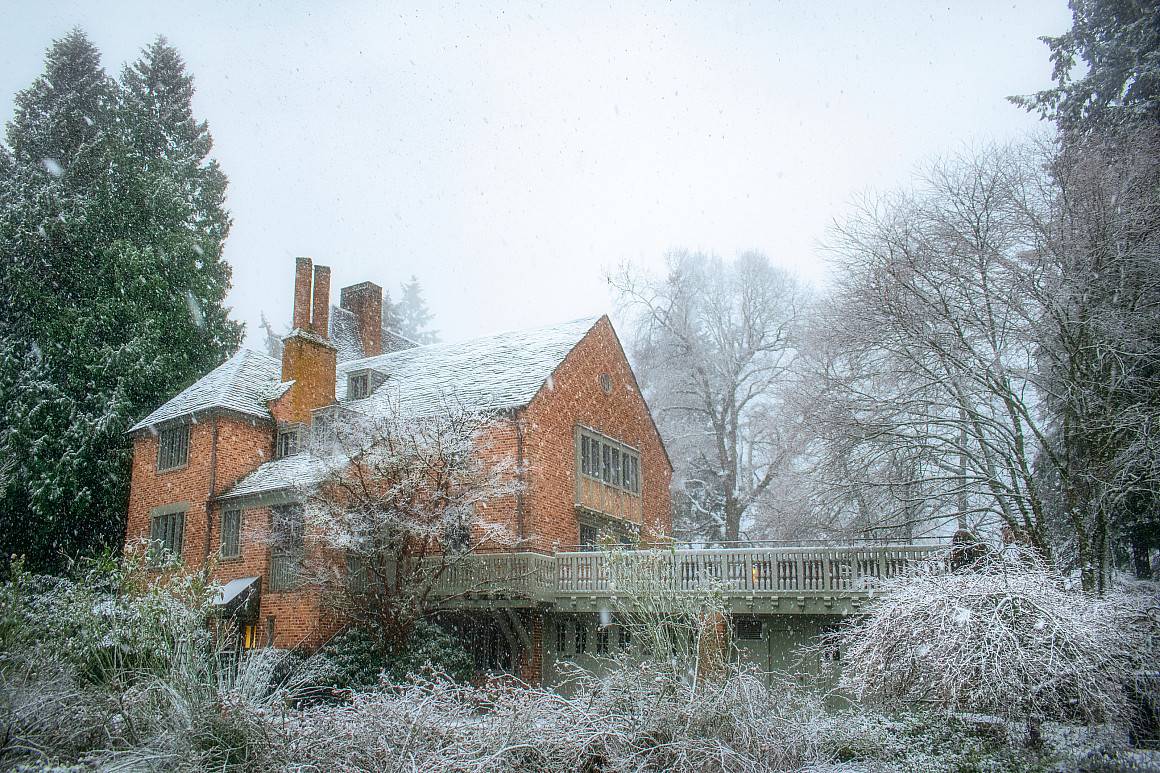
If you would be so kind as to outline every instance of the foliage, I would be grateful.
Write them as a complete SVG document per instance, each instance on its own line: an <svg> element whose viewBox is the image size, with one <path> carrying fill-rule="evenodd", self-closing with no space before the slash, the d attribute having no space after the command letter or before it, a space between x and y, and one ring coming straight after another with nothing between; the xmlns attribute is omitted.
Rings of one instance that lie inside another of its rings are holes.
<svg viewBox="0 0 1160 773"><path fill-rule="evenodd" d="M509 546L514 539L506 527L488 517L488 508L502 498L514 495L519 485L511 452L491 445L494 428L505 420L491 412L468 409L449 401L419 416L396 405L376 417L350 416L334 420L335 454L327 461L329 473L319 485L302 492L307 505L306 532L314 542L306 552L302 569L304 581L321 591L326 601L373 636L385 652L406 641L414 625L425 616L430 595L444 574L469 561L472 554L482 547Z"/></svg>
<svg viewBox="0 0 1160 773"><path fill-rule="evenodd" d="M682 573L675 549L627 550L617 547L606 553L610 586L615 592L615 602L618 623L628 629L642 656L656 669L667 672L669 679L689 681L694 696L705 681L721 675L727 658L726 643L729 639L728 620L723 584L718 578L706 577L693 589L682 588Z"/></svg>
<svg viewBox="0 0 1160 773"><path fill-rule="evenodd" d="M175 565L158 572L147 565L144 550L131 552L123 564L110 557L74 566L75 579L27 574L17 563L12 580L0 586L0 733L0 765L7 766L21 761L112 762L127 753L171 766L180 763L196 769L242 769L258 757L272 753L271 738L276 734L265 718L278 705L268 697L267 687L274 660L262 653L237 661L229 648L205 625L216 589Z"/></svg>
<svg viewBox="0 0 1160 773"><path fill-rule="evenodd" d="M129 440L124 433L132 423L234 351L241 338L241 326L228 320L223 304L231 273L220 252L231 222L224 208L225 177L208 155L212 143L205 125L191 118L192 81L177 53L160 38L115 83L100 66L99 53L78 29L48 50L45 74L16 96L16 115L7 125L7 144L0 158L0 288L0 457L14 460L0 488L0 552L26 555L32 569L61 571L67 555L120 543L128 488Z"/></svg>
<svg viewBox="0 0 1160 773"><path fill-rule="evenodd" d="M1012 97L1012 101L1056 122L1064 130L1086 130L1135 122L1149 123L1154 127L1160 119L1160 6L1147 0L1070 0L1073 17L1072 29L1060 36L1042 38L1049 47L1056 87L1028 97ZM1076 79L1077 57L1086 65L1086 72Z"/></svg>
<svg viewBox="0 0 1160 773"><path fill-rule="evenodd" d="M893 710L924 702L953 711L980 712L1034 725L1046 720L1125 721L1131 714L1125 690L1136 670L1156 668L1160 635L1160 610L1155 593L1096 596L1068 589L1063 578L1044 565L1033 551L1009 548L953 573L933 564L886 583L862 616L845 624L839 634L842 651L840 686L861 700Z"/></svg>
<svg viewBox="0 0 1160 773"><path fill-rule="evenodd" d="M378 686L384 676L393 682L402 683L411 675L422 674L425 670L446 675L454 681L465 682L474 675L475 667L473 661L460 642L437 626L420 620L413 627L407 639L384 652L379 641L364 629L356 626L350 627L330 641L312 657L327 662L310 666L329 674L328 684L340 688L365 688Z"/></svg>
<svg viewBox="0 0 1160 773"><path fill-rule="evenodd" d="M385 327L419 344L431 344L440 342L438 331L427 329L434 315L429 311L418 277L412 276L409 281L401 285L401 299L396 303L392 303L389 292L383 298L383 323Z"/></svg>
<svg viewBox="0 0 1160 773"><path fill-rule="evenodd" d="M743 253L730 263L701 253L673 252L666 257L668 274L661 278L625 265L609 280L618 293L622 309L634 319L633 363L672 458L677 464L676 479L682 482L685 509L702 539L738 541L743 524L794 455L796 423L783 416L783 391L796 351L796 323L805 299L794 278L759 253Z"/></svg>
<svg viewBox="0 0 1160 773"><path fill-rule="evenodd" d="M839 748L870 757L887 741L882 723L850 715L827 716L819 699L797 691L766 688L753 674L733 673L690 699L690 685L649 666L618 670L601 680L588 679L571 699L542 690L517 686L470 687L439 680L418 680L388 691L356 694L350 705L318 707L305 713L298 724L295 748L301 762L339 771L412 767L423 770L469 771L684 770L716 769L735 771L793 770L808 762L825 762L835 758Z"/></svg>

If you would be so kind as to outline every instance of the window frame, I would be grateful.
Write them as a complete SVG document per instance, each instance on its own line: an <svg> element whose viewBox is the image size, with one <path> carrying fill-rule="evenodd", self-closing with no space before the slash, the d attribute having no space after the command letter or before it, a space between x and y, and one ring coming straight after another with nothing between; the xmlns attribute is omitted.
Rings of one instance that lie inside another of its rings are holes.
<svg viewBox="0 0 1160 773"><path fill-rule="evenodd" d="M170 425L159 430L156 463L156 469L157 473L170 472L186 468L189 464L191 437L190 423L179 423ZM177 460L178 450L182 453L182 458Z"/></svg>
<svg viewBox="0 0 1160 773"><path fill-rule="evenodd" d="M219 556L224 559L235 559L241 557L241 536L244 520L242 508L233 507L223 511L221 520ZM233 523L232 527L227 525ZM232 549L232 553L227 551Z"/></svg>
<svg viewBox="0 0 1160 773"><path fill-rule="evenodd" d="M184 544L184 534L186 517L189 507L188 502L155 507L150 512L150 558L154 564L164 563L166 553L180 561Z"/></svg>
<svg viewBox="0 0 1160 773"><path fill-rule="evenodd" d="M577 441L576 456L576 467L579 474L619 490L631 496L641 496L640 474L642 454L639 449L581 424L576 424ZM625 478L625 467L630 474L629 480Z"/></svg>
<svg viewBox="0 0 1160 773"><path fill-rule="evenodd" d="M279 459L297 455L305 450L303 439L306 425L299 422L293 423L278 423L275 447L275 458Z"/></svg>
<svg viewBox="0 0 1160 773"><path fill-rule="evenodd" d="M302 585L302 578L299 569L305 550L305 507L299 502L290 502L270 506L270 532L271 536L270 557L270 592L291 592L299 590ZM275 558L286 560L290 565L287 573L293 576L285 579L274 571Z"/></svg>
<svg viewBox="0 0 1160 773"><path fill-rule="evenodd" d="M346 400L360 400L369 397L371 392L371 381L369 371L363 370L348 373L348 379Z"/></svg>

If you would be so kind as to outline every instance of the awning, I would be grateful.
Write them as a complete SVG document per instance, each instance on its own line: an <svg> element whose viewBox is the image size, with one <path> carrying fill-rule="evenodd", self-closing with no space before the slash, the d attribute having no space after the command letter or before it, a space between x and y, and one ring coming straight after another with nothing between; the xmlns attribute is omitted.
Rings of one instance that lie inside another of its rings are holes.
<svg viewBox="0 0 1160 773"><path fill-rule="evenodd" d="M257 600L260 594L261 577L257 576L229 580L220 590L217 597L212 601L217 613L223 617L237 614L244 607L243 611L255 615L257 611ZM252 610L248 608L251 601L255 602Z"/></svg>

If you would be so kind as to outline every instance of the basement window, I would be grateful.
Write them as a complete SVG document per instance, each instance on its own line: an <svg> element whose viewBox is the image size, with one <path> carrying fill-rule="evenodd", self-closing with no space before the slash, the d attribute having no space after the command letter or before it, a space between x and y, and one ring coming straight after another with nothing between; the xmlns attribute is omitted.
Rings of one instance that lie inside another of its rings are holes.
<svg viewBox="0 0 1160 773"><path fill-rule="evenodd" d="M189 440L190 436L189 425L181 424L161 430L159 437L157 468L158 472L176 469L188 465L189 455Z"/></svg>

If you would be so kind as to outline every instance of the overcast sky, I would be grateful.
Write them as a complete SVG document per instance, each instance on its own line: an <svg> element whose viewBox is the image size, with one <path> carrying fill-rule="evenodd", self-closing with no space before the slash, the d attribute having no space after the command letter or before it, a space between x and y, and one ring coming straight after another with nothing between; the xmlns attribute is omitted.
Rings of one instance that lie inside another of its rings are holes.
<svg viewBox="0 0 1160 773"><path fill-rule="evenodd" d="M921 159L977 142L1011 139L1043 125L1003 99L1050 86L1050 66L1041 35L1057 35L1071 26L1066 0L987 2L710 2L399 4L384 2L67 2L10 0L0 4L0 116L12 118L12 96L43 72L45 48L76 24L88 33L112 76L160 33L176 46L196 80L195 113L210 123L215 155L230 180L228 203L235 222L225 252L233 271L233 315L247 323L248 345L260 348L259 314L264 310L279 329L290 320L294 256L304 255L333 268L333 289L369 279L392 291L417 274L446 341L610 311L611 299L601 270L626 260L657 267L671 248L701 249L727 256L755 247L815 283L824 283L825 267L815 245L855 191L899 185Z"/></svg>

